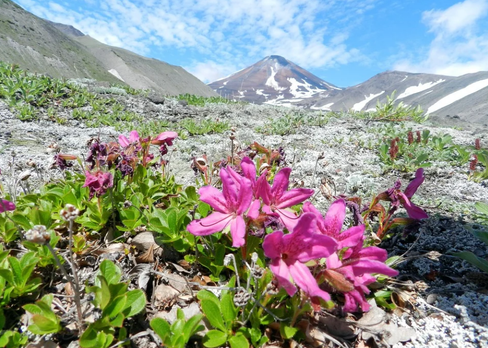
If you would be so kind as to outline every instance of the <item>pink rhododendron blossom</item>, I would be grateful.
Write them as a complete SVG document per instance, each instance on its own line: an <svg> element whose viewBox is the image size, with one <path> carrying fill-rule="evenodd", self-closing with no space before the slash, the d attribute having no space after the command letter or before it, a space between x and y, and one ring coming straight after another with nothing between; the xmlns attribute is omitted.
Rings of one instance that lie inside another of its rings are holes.
<svg viewBox="0 0 488 348"><path fill-rule="evenodd" d="M429 217L426 212L417 206L413 204L410 200L417 190L418 188L423 182L425 178L423 175L423 168L419 168L416 172L415 177L412 181L403 192L400 190L401 186L401 182L398 180L393 187L382 193L376 198L379 200L383 200L390 201L393 208L396 209L401 205L405 208L409 217L413 219L424 219Z"/></svg>
<svg viewBox="0 0 488 348"><path fill-rule="evenodd" d="M2 213L6 211L12 211L16 209L16 208L15 204L7 200L1 199L0 208L0 213Z"/></svg>
<svg viewBox="0 0 488 348"><path fill-rule="evenodd" d="M343 223L346 215L346 203L344 199L339 199L331 204L324 218L320 212L309 202L305 202L303 206L303 211L313 213L317 218L317 225L318 231L333 238L338 242L337 249L339 250L345 247L350 247L356 245L356 240L364 234L364 226L354 226L342 232Z"/></svg>
<svg viewBox="0 0 488 348"><path fill-rule="evenodd" d="M331 237L316 233L316 219L313 213L303 213L292 232L286 235L281 231L276 231L266 236L263 243L263 248L266 256L271 259L270 268L274 274L280 286L284 288L290 296L293 296L297 290L297 286L311 297L320 297L326 301L330 301L330 295L325 291L320 289L315 278L305 263L311 260L328 257L336 249L336 242Z"/></svg>
<svg viewBox="0 0 488 348"><path fill-rule="evenodd" d="M95 195L100 196L104 194L107 190L109 188L113 186L113 177L110 172L106 172L98 171L94 173L90 173L89 171L85 171L86 178L83 187L88 187L90 191L90 199Z"/></svg>
<svg viewBox="0 0 488 348"><path fill-rule="evenodd" d="M187 230L194 235L209 235L223 230L229 226L233 242L233 247L239 247L245 245L246 224L244 219L244 215L250 207L252 208L247 214L256 217L259 206L251 205L252 198L252 192L250 180L237 174L229 167L220 170L220 176L222 183L222 192L211 186L202 187L199 191L200 196L200 200L210 205L215 210L210 215L202 219L192 221L187 227Z"/></svg>
<svg viewBox="0 0 488 348"><path fill-rule="evenodd" d="M157 136L151 140L151 143L156 145L160 145L165 144L170 146L173 145L172 141L179 136L178 135L177 133L172 131L167 131L161 133Z"/></svg>
<svg viewBox="0 0 488 348"><path fill-rule="evenodd" d="M371 273L377 273L389 276L394 276L398 275L398 271L390 268L384 262L387 258L387 252L383 249L372 246L363 248L364 239L364 235L358 233L349 238L349 243L354 244L339 256L337 252L329 256L326 260L326 264L327 268L321 274L330 286L340 292L345 296L345 302L343 310L347 312L353 312L357 310L359 305L363 311L368 311L370 307L366 300L365 295L370 292L367 286L377 280ZM364 229L364 226L357 226L360 227Z"/></svg>
<svg viewBox="0 0 488 348"><path fill-rule="evenodd" d="M140 138L138 132L135 130L134 130L130 132L129 140L128 138L121 134L118 139L119 140L119 144L123 147L126 147L134 143L138 143Z"/></svg>
<svg viewBox="0 0 488 348"><path fill-rule="evenodd" d="M286 209L302 202L312 196L314 191L312 189L298 188L288 190L289 182L289 177L291 172L291 168L287 167L280 170L275 176L272 188L266 179L266 176L262 175L257 181L257 192L259 197L262 198L264 204L262 209L265 213L270 215L277 214L286 228L290 231L296 226L298 217L293 211Z"/></svg>

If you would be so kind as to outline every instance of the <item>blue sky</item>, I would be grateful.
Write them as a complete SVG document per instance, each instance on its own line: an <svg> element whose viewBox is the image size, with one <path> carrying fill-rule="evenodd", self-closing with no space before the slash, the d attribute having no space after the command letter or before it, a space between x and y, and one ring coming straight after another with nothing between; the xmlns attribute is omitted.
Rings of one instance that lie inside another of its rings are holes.
<svg viewBox="0 0 488 348"><path fill-rule="evenodd" d="M13 0L39 17L70 25L104 43L125 48L145 56L183 67L206 83L212 82L253 64L266 56L274 54L283 56L328 82L341 87L351 86L362 82L383 71L396 70L451 75L455 76L488 69L488 0L271 0L67 0Z"/></svg>

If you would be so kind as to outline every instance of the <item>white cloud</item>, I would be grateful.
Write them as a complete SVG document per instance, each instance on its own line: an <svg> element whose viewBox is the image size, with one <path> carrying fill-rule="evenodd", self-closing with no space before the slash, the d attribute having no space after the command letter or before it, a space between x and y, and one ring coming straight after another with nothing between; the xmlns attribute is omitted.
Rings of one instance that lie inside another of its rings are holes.
<svg viewBox="0 0 488 348"><path fill-rule="evenodd" d="M488 0L467 0L455 4L444 10L431 10L423 13L423 20L435 37L426 49L424 54L414 58L411 54L409 58L398 61L395 65L394 69L415 72L425 72L437 74L458 76L464 74L488 69L488 28L487 24L488 6Z"/></svg>
<svg viewBox="0 0 488 348"><path fill-rule="evenodd" d="M443 11L441 10L434 10L423 12L423 19L430 28L430 30L441 34L442 35L447 35L455 33L461 30L471 28L476 22L478 20L486 15L488 10L488 1L484 0L465 0L465 1L455 4Z"/></svg>
<svg viewBox="0 0 488 348"><path fill-rule="evenodd" d="M205 80L226 72L230 61L240 69L270 54L280 54L305 68L337 66L360 58L359 50L348 46L347 42L349 29L360 22L366 12L370 11L379 0L183 0L109 0L95 3L91 0L85 0L88 5L84 8L70 7L63 0L51 0L48 5L40 0L17 0L37 15L53 21L69 24L102 42L136 51L141 54L151 54L154 49L162 53L172 50L179 51L171 56L186 55L185 62L168 61L173 64L188 65L202 54L204 63L193 64L192 71L199 77ZM159 59L166 60L163 54Z"/></svg>
<svg viewBox="0 0 488 348"><path fill-rule="evenodd" d="M212 61L208 61L204 62L197 62L190 66L184 68L187 70L198 78L203 82L208 83L213 82L219 79L232 74L236 71L236 67L234 65L230 65L220 64L216 62Z"/></svg>

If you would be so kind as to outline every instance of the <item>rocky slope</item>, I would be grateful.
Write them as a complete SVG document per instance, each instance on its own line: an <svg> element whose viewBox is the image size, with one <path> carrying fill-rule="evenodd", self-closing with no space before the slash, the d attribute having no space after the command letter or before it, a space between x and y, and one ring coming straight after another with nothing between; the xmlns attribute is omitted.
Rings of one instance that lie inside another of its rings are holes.
<svg viewBox="0 0 488 348"><path fill-rule="evenodd" d="M71 26L49 22L33 15L9 0L0 0L0 61L17 64L22 68L34 73L47 74L53 77L62 78L89 78L113 84L125 84L137 89L151 89L167 95L190 94L209 97L218 95L212 89L182 68L154 59L150 59L120 48L105 45L90 37L85 35Z"/></svg>
<svg viewBox="0 0 488 348"><path fill-rule="evenodd" d="M321 328L328 334L350 343L373 340L381 347L488 347L488 302L486 274L449 254L454 251L471 250L484 259L488 257L487 247L470 233L469 229L488 230L486 224L474 223L475 213L472 205L478 201L487 201L488 189L486 182L467 181L467 167L457 167L439 158L426 171L426 180L412 200L426 209L431 217L404 235L397 235L381 244L392 255L401 255L405 258L397 267L400 272L398 283L389 285L403 296L400 308L390 315L377 307L369 319L357 323L350 317ZM378 157L378 148L366 145L385 135L381 124L347 117L329 117L319 126L307 125L306 120L316 120L322 113L304 112L302 122L280 136L273 126L289 113L288 109L248 104L208 104L203 107L189 106L172 99L137 96L126 96L118 99L127 109L145 115L146 120L164 121L175 127L184 119L226 121L234 128L236 148L244 148L254 141L271 148L283 147L287 164L293 168L292 183L315 189L314 204L325 211L331 202L331 195L357 195L366 200L392 186L400 178L404 189L412 174L386 170ZM70 119L70 109L61 110L70 120L64 125L55 124L44 114L38 122L20 122L0 99L0 164L3 186L8 187L23 171L32 171L29 181L32 187L63 175L56 169L51 169L53 143L63 153L82 154L86 152L86 141L93 137L99 137L103 140L115 140L119 133L110 127L87 128L82 121ZM170 156L170 171L180 183L195 184L195 177L190 165L192 158L206 153L212 163L230 154L230 131L223 134L207 134L199 136L189 136L182 133ZM469 145L478 137L485 148L488 143L488 137L483 129L459 130L414 124L399 124L392 127L397 130L430 130L433 135L450 134L456 144ZM37 164L34 171L31 163Z"/></svg>

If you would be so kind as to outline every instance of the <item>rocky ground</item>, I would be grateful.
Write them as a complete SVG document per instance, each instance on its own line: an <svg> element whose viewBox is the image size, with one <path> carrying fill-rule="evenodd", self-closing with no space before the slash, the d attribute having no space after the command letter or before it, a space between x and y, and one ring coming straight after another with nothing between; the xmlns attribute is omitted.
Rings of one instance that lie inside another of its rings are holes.
<svg viewBox="0 0 488 348"><path fill-rule="evenodd" d="M488 230L488 226L475 219L474 203L488 200L488 185L484 182L477 183L467 179L468 167L454 167L444 162L435 162L425 170L426 179L412 200L427 211L430 217L404 235L399 234L381 244L391 255L403 255L403 261L396 267L401 272L396 282L389 285L397 294L395 299L399 307L391 314L377 307L361 318L348 317L337 320L324 315L319 321L322 331L336 338L346 346L421 347L488 347L488 275L467 263L450 255L451 252L468 250L483 258L488 258L488 247L470 233L470 229ZM254 141L271 148L284 148L287 164L293 168L292 179L296 184L315 189L314 204L325 211L331 202L331 196L341 194L359 196L366 200L392 186L398 178L405 188L413 174L385 170L379 159L377 149L367 145L379 136L378 130L381 124L348 117L331 117L325 125L295 127L291 133L283 136L256 132L260 128L266 130L272 120L289 113L289 109L240 104L210 104L204 107L189 106L172 99L157 97L127 96L123 101L128 109L143 114L149 119L157 119L176 123L185 118L228 121L234 130L236 148L244 148ZM86 153L86 143L90 138L99 137L103 140L115 140L120 134L110 127L97 129L85 127L82 121L70 121L64 126L45 119L35 122L20 122L0 100L0 168L4 187L12 189L15 181L19 190L32 188L62 175L58 169L50 169L55 147L64 153L80 155ZM178 139L170 155L170 170L179 183L195 185L195 177L190 165L192 158L206 154L213 163L231 154L231 130L222 134L211 134ZM433 134L449 133L457 144L473 144L475 138L479 138L484 147L488 146L487 129L465 125L464 130L423 125L406 124L415 130L430 129ZM31 177L20 183L16 178L29 172Z"/></svg>

